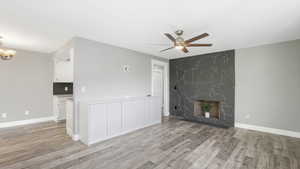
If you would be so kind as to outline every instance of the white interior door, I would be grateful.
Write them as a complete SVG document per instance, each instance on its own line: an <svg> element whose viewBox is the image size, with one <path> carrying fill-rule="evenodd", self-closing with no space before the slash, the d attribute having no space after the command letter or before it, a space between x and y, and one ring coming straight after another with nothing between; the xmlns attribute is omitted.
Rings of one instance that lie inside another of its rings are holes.
<svg viewBox="0 0 300 169"><path fill-rule="evenodd" d="M161 97L161 99L162 111L163 113L164 99L164 89L163 85L164 87L163 75L163 71L159 70L153 70L152 73L152 86L153 84L152 90L153 90L152 92L153 96L157 96Z"/></svg>

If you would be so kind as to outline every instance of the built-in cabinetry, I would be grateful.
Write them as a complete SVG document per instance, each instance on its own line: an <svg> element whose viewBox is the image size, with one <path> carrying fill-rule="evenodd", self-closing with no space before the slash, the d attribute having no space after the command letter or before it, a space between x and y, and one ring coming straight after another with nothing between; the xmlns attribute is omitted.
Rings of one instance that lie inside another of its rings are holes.
<svg viewBox="0 0 300 169"><path fill-rule="evenodd" d="M56 121L66 120L67 125L68 125L69 124L73 124L73 119L68 116L68 112L72 110L72 115L74 110L69 108L72 107L70 102L73 98L73 84L74 64L73 60L74 56L74 50L68 45L65 46L54 53L53 60L54 64L53 85L53 110L54 116ZM69 125L69 129L68 130L68 126L67 126L68 134L72 135L71 131L73 127Z"/></svg>
<svg viewBox="0 0 300 169"><path fill-rule="evenodd" d="M72 137L73 136L74 122L74 105L73 100L74 99L70 98L66 100L66 130L68 135Z"/></svg>
<svg viewBox="0 0 300 169"><path fill-rule="evenodd" d="M67 100L72 99L73 96L71 95L56 95L54 96L53 97L53 109L55 120L55 121L59 121L67 119L66 118L66 106Z"/></svg>
<svg viewBox="0 0 300 169"><path fill-rule="evenodd" d="M79 129L80 137L81 141L88 145L123 134L151 125L156 124L161 122L162 115L161 106L162 108L160 97L132 97L130 98L123 98L103 100L93 101L84 101L80 102L80 115Z"/></svg>
<svg viewBox="0 0 300 169"><path fill-rule="evenodd" d="M73 72L74 66L74 61L73 63L74 58L73 53L73 49L68 49L68 48L66 49L62 49L56 52L54 56L54 82L73 82L74 70Z"/></svg>

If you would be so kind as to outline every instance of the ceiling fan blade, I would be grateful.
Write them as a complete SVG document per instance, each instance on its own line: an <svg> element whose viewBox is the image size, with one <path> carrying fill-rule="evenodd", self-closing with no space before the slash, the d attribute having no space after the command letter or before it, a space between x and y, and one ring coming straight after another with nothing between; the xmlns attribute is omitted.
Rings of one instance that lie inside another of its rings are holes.
<svg viewBox="0 0 300 169"><path fill-rule="evenodd" d="M182 50L183 52L188 53L189 52L186 47L183 47Z"/></svg>
<svg viewBox="0 0 300 169"><path fill-rule="evenodd" d="M186 46L191 47L199 47L212 46L212 44L189 44Z"/></svg>
<svg viewBox="0 0 300 169"><path fill-rule="evenodd" d="M154 43L149 43L146 45L159 46L170 46L170 44L166 44Z"/></svg>
<svg viewBox="0 0 300 169"><path fill-rule="evenodd" d="M176 43L176 39L170 34L169 33L165 33L165 37L166 35L172 42Z"/></svg>
<svg viewBox="0 0 300 169"><path fill-rule="evenodd" d="M209 34L208 33L204 33L200 35L192 38L188 40L185 41L186 44L188 44L192 42L203 38L209 36Z"/></svg>
<svg viewBox="0 0 300 169"><path fill-rule="evenodd" d="M171 47L160 51L161 52L163 52L167 50L173 49L175 47Z"/></svg>

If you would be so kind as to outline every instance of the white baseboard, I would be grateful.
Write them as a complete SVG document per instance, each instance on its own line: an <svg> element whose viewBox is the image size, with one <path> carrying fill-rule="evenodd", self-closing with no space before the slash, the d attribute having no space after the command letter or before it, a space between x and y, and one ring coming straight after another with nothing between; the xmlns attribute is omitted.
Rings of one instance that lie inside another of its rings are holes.
<svg viewBox="0 0 300 169"><path fill-rule="evenodd" d="M66 118L58 119L59 118L54 118L55 123L56 122L60 122L66 120Z"/></svg>
<svg viewBox="0 0 300 169"><path fill-rule="evenodd" d="M278 129L266 127L253 125L246 124L240 123L235 123L235 127L240 128L246 129L259 131L269 133L280 135L287 136L291 137L300 138L300 132L298 132L287 130Z"/></svg>
<svg viewBox="0 0 300 169"><path fill-rule="evenodd" d="M76 134L72 136L72 138L75 142L76 141L80 140L80 136L77 134Z"/></svg>
<svg viewBox="0 0 300 169"><path fill-rule="evenodd" d="M46 117L33 119L25 120L18 121L6 122L1 122L0 124L0 128L15 127L15 126L24 125L39 123L44 122L50 121L54 121L55 118L51 116L52 117Z"/></svg>
<svg viewBox="0 0 300 169"><path fill-rule="evenodd" d="M164 112L164 116L167 117L171 114L168 112Z"/></svg>

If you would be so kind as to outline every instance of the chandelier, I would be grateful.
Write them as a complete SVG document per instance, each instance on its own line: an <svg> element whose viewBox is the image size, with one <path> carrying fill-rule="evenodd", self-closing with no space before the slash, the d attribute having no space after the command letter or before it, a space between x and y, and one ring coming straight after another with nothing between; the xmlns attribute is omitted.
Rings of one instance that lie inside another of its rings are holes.
<svg viewBox="0 0 300 169"><path fill-rule="evenodd" d="M2 60L10 60L16 55L16 51L15 50L5 49L0 48L0 56ZM3 44L1 43L2 37L0 37L0 38L0 44Z"/></svg>

